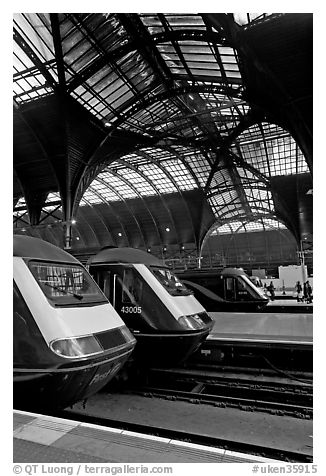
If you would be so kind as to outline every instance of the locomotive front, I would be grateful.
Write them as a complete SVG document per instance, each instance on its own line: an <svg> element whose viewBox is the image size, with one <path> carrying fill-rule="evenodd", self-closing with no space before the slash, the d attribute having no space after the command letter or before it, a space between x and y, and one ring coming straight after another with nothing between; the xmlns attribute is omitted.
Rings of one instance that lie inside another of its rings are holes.
<svg viewBox="0 0 326 476"><path fill-rule="evenodd" d="M15 235L14 240L14 404L20 407L51 408L64 407L87 398L108 383L123 365L130 355L135 345L135 339L84 267L72 256L56 247L39 239Z"/></svg>
<svg viewBox="0 0 326 476"><path fill-rule="evenodd" d="M98 283L137 340L135 355L144 363L166 365L177 364L184 360L199 347L208 335L213 325L213 321L202 306L193 295L161 261L144 251L130 248L108 248L103 250L90 260L90 272Z"/></svg>

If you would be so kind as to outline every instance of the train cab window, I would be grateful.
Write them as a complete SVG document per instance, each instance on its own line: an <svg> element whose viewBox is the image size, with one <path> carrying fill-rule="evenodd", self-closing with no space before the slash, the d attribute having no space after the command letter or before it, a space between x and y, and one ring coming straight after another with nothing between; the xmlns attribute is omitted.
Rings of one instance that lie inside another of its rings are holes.
<svg viewBox="0 0 326 476"><path fill-rule="evenodd" d="M172 273L169 269L165 268L157 268L151 267L150 270L153 274L164 287L171 295L188 295L193 293L177 278L177 276Z"/></svg>
<svg viewBox="0 0 326 476"><path fill-rule="evenodd" d="M235 300L235 281L233 277L225 277L225 299L230 301Z"/></svg>
<svg viewBox="0 0 326 476"><path fill-rule="evenodd" d="M106 272L103 278L103 288L102 288L104 293L106 297L110 300L110 286L111 274L108 270L108 272Z"/></svg>
<svg viewBox="0 0 326 476"><path fill-rule="evenodd" d="M236 288L237 294L237 299L240 300L246 300L246 299L248 295L248 286L246 282L241 278L243 277L239 277L239 279L237 279L236 284L237 290Z"/></svg>
<svg viewBox="0 0 326 476"><path fill-rule="evenodd" d="M77 264L59 264L43 262L29 261L29 267L34 277L42 290L51 303L57 306L75 305L79 302L84 304L91 303L102 303L106 301L105 297L85 269Z"/></svg>
<svg viewBox="0 0 326 476"><path fill-rule="evenodd" d="M110 300L110 290L111 272L108 270L99 270L101 271L96 271L91 274L91 275L100 288L108 299Z"/></svg>
<svg viewBox="0 0 326 476"><path fill-rule="evenodd" d="M215 280L216 286L213 287L215 288L211 288L216 294L223 298L224 296L224 281L223 276L219 275L216 278L216 282Z"/></svg>
<svg viewBox="0 0 326 476"><path fill-rule="evenodd" d="M123 273L122 294L122 303L131 303L135 304L140 302L142 298L143 287L143 283L136 270L132 268L125 268Z"/></svg>

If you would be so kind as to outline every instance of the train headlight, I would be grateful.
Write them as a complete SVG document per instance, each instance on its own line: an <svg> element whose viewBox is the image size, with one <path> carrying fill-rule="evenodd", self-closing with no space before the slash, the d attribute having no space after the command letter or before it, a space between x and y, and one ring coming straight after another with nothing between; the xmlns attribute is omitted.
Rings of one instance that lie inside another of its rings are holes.
<svg viewBox="0 0 326 476"><path fill-rule="evenodd" d="M194 315L182 316L178 318L178 322L184 327L188 329L195 330L202 329L204 324L204 323L200 317L196 314Z"/></svg>
<svg viewBox="0 0 326 476"><path fill-rule="evenodd" d="M103 348L98 341L93 335L73 338L58 339L50 343L50 347L53 352L60 356L67 358L86 357L91 355L95 355L103 352Z"/></svg>

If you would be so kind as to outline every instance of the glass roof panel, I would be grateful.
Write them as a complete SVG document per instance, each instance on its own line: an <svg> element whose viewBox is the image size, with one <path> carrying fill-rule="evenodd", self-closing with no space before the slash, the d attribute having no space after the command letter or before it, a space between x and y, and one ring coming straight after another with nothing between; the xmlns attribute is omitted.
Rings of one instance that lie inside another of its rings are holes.
<svg viewBox="0 0 326 476"><path fill-rule="evenodd" d="M49 14L20 13L16 13L14 16L14 28L22 37L37 57L45 63L54 59L54 49L50 25Z"/></svg>
<svg viewBox="0 0 326 476"><path fill-rule="evenodd" d="M124 199L133 198L137 197L137 193L123 180L117 176L112 174L109 170L103 172L97 177L96 181L96 185L98 188L98 190L101 189L101 193L105 196L109 193L111 188Z"/></svg>
<svg viewBox="0 0 326 476"><path fill-rule="evenodd" d="M236 23L241 26L244 25L250 24L252 22L256 22L265 18L271 15L273 15L273 13L233 13L233 16Z"/></svg>
<svg viewBox="0 0 326 476"><path fill-rule="evenodd" d="M241 214L243 208L240 199L237 197L233 197L232 190L224 193L215 195L208 198L208 202L209 202L211 206L215 216L217 219L221 219L221 217L229 218Z"/></svg>
<svg viewBox="0 0 326 476"><path fill-rule="evenodd" d="M179 114L180 112L176 105L170 101L166 100L159 103L155 103L149 107L141 110L133 115L128 121L128 127L132 127L140 128L138 127L149 126L146 130L148 129L152 129L158 132L161 132L169 130L169 127L174 126L173 117Z"/></svg>
<svg viewBox="0 0 326 476"><path fill-rule="evenodd" d="M149 181L145 179L142 175L135 171L126 167L122 167L117 173L122 176L126 180L132 184L133 186L141 196L153 196L157 194L156 190L150 185Z"/></svg>
<svg viewBox="0 0 326 476"><path fill-rule="evenodd" d="M148 164L142 165L138 168L142 173L148 177L158 191L163 194L169 193L173 193L178 191L176 187L168 177L164 173L158 166L152 163L153 164Z"/></svg>
<svg viewBox="0 0 326 476"><path fill-rule="evenodd" d="M210 165L207 159L198 152L194 151L191 152L183 153L184 158L188 164L191 168L198 180L201 186L201 187L205 187L207 181L210 173Z"/></svg>
<svg viewBox="0 0 326 476"><path fill-rule="evenodd" d="M165 14L165 17L170 27L174 29L185 28L197 29L206 28L204 23L201 16L196 14Z"/></svg>
<svg viewBox="0 0 326 476"><path fill-rule="evenodd" d="M92 204L103 203L104 201L101 197L93 192L91 187L89 187L84 193L82 198L80 202L80 206Z"/></svg>
<svg viewBox="0 0 326 476"><path fill-rule="evenodd" d="M171 175L178 186L180 190L191 190L197 188L197 185L195 181L186 166L178 159L172 160L165 160L163 163L164 169Z"/></svg>
<svg viewBox="0 0 326 476"><path fill-rule="evenodd" d="M172 29L185 29L190 28L201 29L205 28L205 26L201 17L201 16L194 14L161 14L165 19L168 25ZM162 24L161 20L158 15L152 14L141 14L140 17L144 24L148 29L151 34L159 33L165 30Z"/></svg>
<svg viewBox="0 0 326 476"><path fill-rule="evenodd" d="M285 175L308 172L308 167L302 152L288 132L273 124L263 123L261 127L254 125L239 136L236 141L242 156L249 164L268 177L270 176ZM239 153L234 145L232 149L235 154Z"/></svg>
<svg viewBox="0 0 326 476"><path fill-rule="evenodd" d="M47 212L51 212L53 210L57 208L59 209L62 208L61 204L52 204L52 202L56 202L61 201L60 193L58 192L50 192L47 197L46 200L45 204L43 208L46 209Z"/></svg>
<svg viewBox="0 0 326 476"><path fill-rule="evenodd" d="M233 221L216 227L211 233L211 235L225 234L236 233L255 232L264 230L267 231L278 229L286 229L285 225L281 222L276 219L269 218L265 217L262 217L256 220L248 222L244 221Z"/></svg>
<svg viewBox="0 0 326 476"><path fill-rule="evenodd" d="M16 207L26 206L26 204L25 197L20 197L16 204Z"/></svg>
<svg viewBox="0 0 326 476"><path fill-rule="evenodd" d="M54 81L58 79L54 60L54 50L52 38L49 28L49 19L48 14L22 14L18 13L14 15L14 33L22 38L24 44L33 51L33 54L52 76ZM25 46L20 45L17 38L13 46L14 57L13 66L13 81L14 79L13 96L17 103L22 103L47 94L52 91L52 87L24 50Z"/></svg>

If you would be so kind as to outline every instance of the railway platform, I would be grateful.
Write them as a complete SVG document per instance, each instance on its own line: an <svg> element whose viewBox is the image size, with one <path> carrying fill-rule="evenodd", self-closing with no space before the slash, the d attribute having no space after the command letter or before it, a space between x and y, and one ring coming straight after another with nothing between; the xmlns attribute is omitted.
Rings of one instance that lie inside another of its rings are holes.
<svg viewBox="0 0 326 476"><path fill-rule="evenodd" d="M298 302L293 298L286 298L278 296L272 301L270 301L264 309L265 313L287 313L308 314L313 314L313 303Z"/></svg>
<svg viewBox="0 0 326 476"><path fill-rule="evenodd" d="M286 370L302 373L312 373L313 367L313 314L295 313L271 313L265 312L261 313L219 312L210 312L211 316L214 320L214 326L207 339L201 346L189 359L190 363L216 365L223 365L227 367L245 367L249 369L270 369L274 372Z"/></svg>
<svg viewBox="0 0 326 476"><path fill-rule="evenodd" d="M223 339L232 340L239 340L282 343L293 343L312 345L313 333L313 323L312 314L274 313L245 313L215 312L211 312L210 315L214 320L214 326L207 340L219 340Z"/></svg>
<svg viewBox="0 0 326 476"><path fill-rule="evenodd" d="M200 445L113 428L107 428L102 426L33 413L14 410L13 414L14 428L13 463L155 463L231 463L280 462L272 459L229 451L222 449Z"/></svg>

